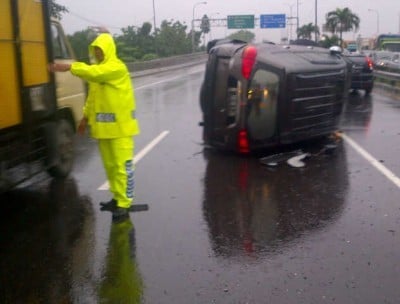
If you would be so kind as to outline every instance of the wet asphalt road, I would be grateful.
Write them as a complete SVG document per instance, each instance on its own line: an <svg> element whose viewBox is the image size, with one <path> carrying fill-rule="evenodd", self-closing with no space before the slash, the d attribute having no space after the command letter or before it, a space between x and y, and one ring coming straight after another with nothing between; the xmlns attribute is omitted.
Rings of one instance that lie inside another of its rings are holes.
<svg viewBox="0 0 400 304"><path fill-rule="evenodd" d="M77 138L77 157L73 175L65 181L52 181L43 175L16 190L1 196L1 204L0 303L294 303L372 303L400 303L400 189L397 183L400 175L400 102L375 92L369 97L352 93L341 127L346 139L338 141L338 147L333 155L319 153L324 143L313 142L291 147L311 153L304 168L293 168L284 163L274 167L263 166L258 159L262 156L242 157L205 150L201 144L201 129L197 124L201 118L198 102L198 94L203 75L201 66L190 69L134 79L142 134L136 138L136 202L149 204L149 211L132 213L128 221L119 224L111 223L111 213L99 211L98 202L109 198L95 141L85 138Z"/></svg>

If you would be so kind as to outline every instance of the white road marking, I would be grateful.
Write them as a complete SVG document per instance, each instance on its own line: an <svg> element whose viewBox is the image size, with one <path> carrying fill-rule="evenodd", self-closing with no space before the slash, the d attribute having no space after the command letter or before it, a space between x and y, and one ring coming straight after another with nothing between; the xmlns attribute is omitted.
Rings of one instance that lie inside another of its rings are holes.
<svg viewBox="0 0 400 304"><path fill-rule="evenodd" d="M169 134L169 131L166 130L162 132L148 144L134 157L134 164L136 164L138 162L160 142L163 138Z"/></svg>
<svg viewBox="0 0 400 304"><path fill-rule="evenodd" d="M165 137L170 133L168 132L170 131L166 130L162 132L148 144L135 156L133 160L134 164L136 164L148 153ZM98 189L99 190L109 190L109 184L107 180L106 182L101 185Z"/></svg>
<svg viewBox="0 0 400 304"><path fill-rule="evenodd" d="M352 139L348 136L342 132L341 136L347 143L363 157L373 166L380 172L385 176L399 188L400 188L400 178L398 177L381 163L359 145Z"/></svg>

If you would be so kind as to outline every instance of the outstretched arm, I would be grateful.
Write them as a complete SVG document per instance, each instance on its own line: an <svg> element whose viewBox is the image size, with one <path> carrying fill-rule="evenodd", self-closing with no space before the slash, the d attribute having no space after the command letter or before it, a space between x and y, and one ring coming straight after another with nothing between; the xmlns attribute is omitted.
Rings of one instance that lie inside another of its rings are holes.
<svg viewBox="0 0 400 304"><path fill-rule="evenodd" d="M65 72L70 70L71 68L71 64L61 63L51 63L53 64L49 64L49 70L52 72Z"/></svg>

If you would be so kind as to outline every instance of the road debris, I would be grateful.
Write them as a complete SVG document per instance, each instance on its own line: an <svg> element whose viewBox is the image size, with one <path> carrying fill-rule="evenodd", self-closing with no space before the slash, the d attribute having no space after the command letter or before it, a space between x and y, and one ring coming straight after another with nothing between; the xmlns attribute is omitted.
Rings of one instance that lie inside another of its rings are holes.
<svg viewBox="0 0 400 304"><path fill-rule="evenodd" d="M275 154L260 158L260 162L264 165L271 167L274 167L278 166L279 163L286 161L290 158L293 157L303 154L303 151L301 150L297 150L293 151Z"/></svg>
<svg viewBox="0 0 400 304"><path fill-rule="evenodd" d="M302 151L304 150L299 149L292 151L279 153L260 158L260 163L269 167L277 167L280 163L285 162L292 167L300 168L305 166L304 160L309 159L307 158L323 155L333 155L337 148L337 143L331 142L324 145L317 153L311 153Z"/></svg>
<svg viewBox="0 0 400 304"><path fill-rule="evenodd" d="M286 161L288 165L289 165L296 168L300 168L305 166L305 162L304 164L303 160L310 157L312 155L309 153L304 153L290 158Z"/></svg>

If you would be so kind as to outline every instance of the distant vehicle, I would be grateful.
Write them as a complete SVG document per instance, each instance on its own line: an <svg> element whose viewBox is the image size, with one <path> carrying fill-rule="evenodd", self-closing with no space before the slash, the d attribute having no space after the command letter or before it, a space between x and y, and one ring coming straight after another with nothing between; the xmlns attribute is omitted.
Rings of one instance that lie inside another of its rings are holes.
<svg viewBox="0 0 400 304"><path fill-rule="evenodd" d="M312 40L308 39L295 39L297 40L290 41L290 45L295 45L312 46L317 47L319 46L318 43Z"/></svg>
<svg viewBox="0 0 400 304"><path fill-rule="evenodd" d="M375 50L385 51L400 52L400 34L381 34L376 38L375 43Z"/></svg>
<svg viewBox="0 0 400 304"><path fill-rule="evenodd" d="M358 46L356 41L350 40L348 41L344 41L344 43L345 49L346 49L350 52L357 52L358 50Z"/></svg>
<svg viewBox="0 0 400 304"><path fill-rule="evenodd" d="M343 107L348 95L350 80L346 60L326 49L309 46L262 44L250 44L236 40L214 40L208 44L208 59L203 83L201 89L200 98L203 120L200 124L203 128L203 138L206 145L222 149L245 153L267 148L325 136L337 130Z"/></svg>
<svg viewBox="0 0 400 304"><path fill-rule="evenodd" d="M400 52L395 52L397 53L393 53L393 54L390 61L388 65L388 70L391 72L400 73Z"/></svg>
<svg viewBox="0 0 400 304"><path fill-rule="evenodd" d="M357 44L348 44L347 49L349 52L357 52Z"/></svg>
<svg viewBox="0 0 400 304"><path fill-rule="evenodd" d="M370 94L372 91L374 83L373 66L373 60L368 56L362 53L354 52L350 52L345 49L342 53L343 58L348 62L351 68L351 89L356 90L364 90L366 95Z"/></svg>
<svg viewBox="0 0 400 304"><path fill-rule="evenodd" d="M390 62L393 55L393 52L387 51L374 51L370 53L369 57L371 57L374 63L374 66L376 70L386 70L388 63Z"/></svg>
<svg viewBox="0 0 400 304"><path fill-rule="evenodd" d="M379 70L397 73L400 73L400 52L393 52L382 51L378 52L374 52L371 56L374 60L376 69Z"/></svg>

